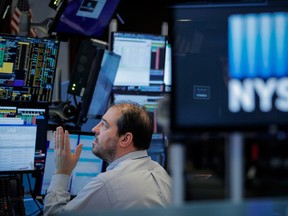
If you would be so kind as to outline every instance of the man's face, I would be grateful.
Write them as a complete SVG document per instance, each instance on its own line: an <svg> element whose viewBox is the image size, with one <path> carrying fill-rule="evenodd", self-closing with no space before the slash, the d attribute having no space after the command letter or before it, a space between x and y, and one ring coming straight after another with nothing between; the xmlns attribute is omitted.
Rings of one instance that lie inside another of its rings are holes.
<svg viewBox="0 0 288 216"><path fill-rule="evenodd" d="M121 114L120 110L115 107L111 107L105 114L102 118L102 119L92 130L95 134L95 138L93 142L93 146L92 150L93 154L99 157L109 163L110 163L114 160L117 153L119 138L117 134L118 128L116 124L116 120L120 118L122 114Z"/></svg>

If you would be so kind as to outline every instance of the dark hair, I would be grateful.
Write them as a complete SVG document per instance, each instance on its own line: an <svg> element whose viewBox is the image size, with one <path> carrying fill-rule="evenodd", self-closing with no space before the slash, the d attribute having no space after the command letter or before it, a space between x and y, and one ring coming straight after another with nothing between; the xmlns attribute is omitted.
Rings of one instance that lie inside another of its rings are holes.
<svg viewBox="0 0 288 216"><path fill-rule="evenodd" d="M149 148L152 136L153 130L153 124L151 116L149 114L144 107L134 102L120 101L122 102L119 102L115 103L111 106L119 108L122 114L122 116L118 119L116 123L118 128L118 136L120 136L130 131L133 135L133 142L135 147L139 150L144 150Z"/></svg>

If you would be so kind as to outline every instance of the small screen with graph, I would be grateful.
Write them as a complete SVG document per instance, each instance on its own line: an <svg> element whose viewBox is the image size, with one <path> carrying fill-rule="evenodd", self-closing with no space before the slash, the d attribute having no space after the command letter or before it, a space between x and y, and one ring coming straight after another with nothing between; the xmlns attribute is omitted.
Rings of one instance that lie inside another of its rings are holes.
<svg viewBox="0 0 288 216"><path fill-rule="evenodd" d="M48 103L51 102L53 91L54 80L58 56L59 46L59 41L53 39L35 38L11 35L0 35L0 101L7 102L13 101L20 102Z"/></svg>

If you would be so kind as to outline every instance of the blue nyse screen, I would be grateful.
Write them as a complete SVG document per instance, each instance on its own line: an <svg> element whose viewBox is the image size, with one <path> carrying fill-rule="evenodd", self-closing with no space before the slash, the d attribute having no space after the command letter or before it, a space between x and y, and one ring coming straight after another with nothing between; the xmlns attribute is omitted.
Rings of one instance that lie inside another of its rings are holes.
<svg viewBox="0 0 288 216"><path fill-rule="evenodd" d="M230 77L229 86L229 110L232 112L239 112L241 109L246 112L252 112L256 110L256 97L258 97L259 103L258 105L261 112L269 112L275 109L282 112L288 112L288 52L288 13L284 12L268 12L258 14L252 13L243 15L239 14L230 16L229 19L229 73ZM276 93L276 99L273 98Z"/></svg>
<svg viewBox="0 0 288 216"><path fill-rule="evenodd" d="M244 130L254 128L270 128L271 126L284 127L288 126L288 26L288 2L282 0L240 4L231 3L227 4L196 4L174 5L171 9L172 58L172 104L171 119L172 131L198 130L207 129Z"/></svg>

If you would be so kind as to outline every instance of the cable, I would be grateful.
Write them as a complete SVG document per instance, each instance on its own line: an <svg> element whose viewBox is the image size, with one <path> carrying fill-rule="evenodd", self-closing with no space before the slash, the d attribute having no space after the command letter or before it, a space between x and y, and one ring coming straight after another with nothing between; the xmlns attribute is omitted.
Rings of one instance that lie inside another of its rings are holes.
<svg viewBox="0 0 288 216"><path fill-rule="evenodd" d="M33 196L31 184L30 178L28 174L26 174L28 182L30 193L32 198L34 202L37 206L40 212L41 212L42 214L43 210L40 206L38 202L37 202ZM33 215L35 213L34 211Z"/></svg>

